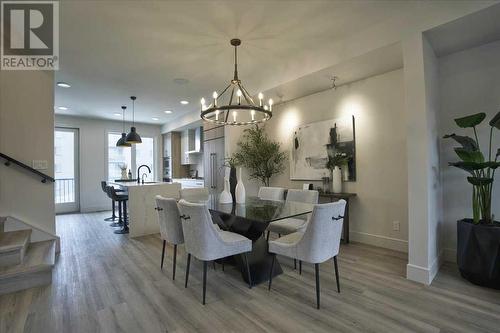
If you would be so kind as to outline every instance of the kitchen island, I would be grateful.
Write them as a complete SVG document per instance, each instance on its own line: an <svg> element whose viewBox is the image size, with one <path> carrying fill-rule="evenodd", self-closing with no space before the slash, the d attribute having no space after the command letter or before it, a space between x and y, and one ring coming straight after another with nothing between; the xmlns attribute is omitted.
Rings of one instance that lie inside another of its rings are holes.
<svg viewBox="0 0 500 333"><path fill-rule="evenodd" d="M181 184L177 183L159 182L141 183L133 182L109 181L112 185L128 191L129 231L130 237L137 237L152 234L159 233L159 225L156 210L155 196L160 195L169 198L174 198L178 199L180 195Z"/></svg>

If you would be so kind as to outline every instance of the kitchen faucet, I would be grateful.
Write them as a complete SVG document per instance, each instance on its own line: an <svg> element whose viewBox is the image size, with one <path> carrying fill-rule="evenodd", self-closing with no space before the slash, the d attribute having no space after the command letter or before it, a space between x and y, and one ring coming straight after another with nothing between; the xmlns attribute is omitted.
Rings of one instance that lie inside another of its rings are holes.
<svg viewBox="0 0 500 333"><path fill-rule="evenodd" d="M151 172L151 170L149 166L147 165L142 165L138 167L137 172L137 183L140 184L141 180L139 174L140 176L140 170L142 167L146 167L148 170L150 174Z"/></svg>

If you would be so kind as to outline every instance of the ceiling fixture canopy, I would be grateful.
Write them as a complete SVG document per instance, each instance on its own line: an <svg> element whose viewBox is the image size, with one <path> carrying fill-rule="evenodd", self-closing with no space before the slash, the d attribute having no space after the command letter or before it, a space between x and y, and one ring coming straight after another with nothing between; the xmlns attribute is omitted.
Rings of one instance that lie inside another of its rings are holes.
<svg viewBox="0 0 500 333"><path fill-rule="evenodd" d="M116 142L116 146L119 147L131 147L131 144L126 142L126 138L127 134L125 132L125 114L126 106L122 106L122 113L123 117L122 124L122 129L121 138Z"/></svg>
<svg viewBox="0 0 500 333"><path fill-rule="evenodd" d="M129 133L127 134L126 139L126 143L133 144L142 143L142 140L140 136L136 131L135 122L135 103L136 97L134 96L129 97L131 98L133 106L133 119L132 126Z"/></svg>
<svg viewBox="0 0 500 333"><path fill-rule="evenodd" d="M269 98L268 105L264 105L263 100L264 97L262 93L258 94L259 103L255 103L253 99L241 82L238 76L237 65L237 47L241 45L241 39L231 39L230 43L234 48L234 76L227 87L219 94L215 90L212 96L214 101L207 106L205 99L201 98L201 118L207 121L224 125L243 125L254 124L266 121L272 117L272 109L273 101Z"/></svg>

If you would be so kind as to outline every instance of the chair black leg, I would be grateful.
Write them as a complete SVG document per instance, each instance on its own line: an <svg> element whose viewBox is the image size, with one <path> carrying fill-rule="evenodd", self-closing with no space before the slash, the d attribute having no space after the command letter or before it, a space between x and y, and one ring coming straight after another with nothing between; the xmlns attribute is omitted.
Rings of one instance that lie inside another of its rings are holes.
<svg viewBox="0 0 500 333"><path fill-rule="evenodd" d="M281 234L279 232L278 235L279 239L281 236Z"/></svg>
<svg viewBox="0 0 500 333"><path fill-rule="evenodd" d="M163 240L162 254L161 259L161 269L162 271L164 261L165 251L166 244L166 240Z"/></svg>
<svg viewBox="0 0 500 333"><path fill-rule="evenodd" d="M223 261L222 264L222 270L224 273L225 266Z"/></svg>
<svg viewBox="0 0 500 333"><path fill-rule="evenodd" d="M173 265L173 280L175 280L176 266L177 247L177 244L174 244L174 248Z"/></svg>
<svg viewBox="0 0 500 333"><path fill-rule="evenodd" d="M303 261L299 260L299 272L300 276L302 272L302 262Z"/></svg>
<svg viewBox="0 0 500 333"><path fill-rule="evenodd" d="M252 287L252 282L250 269L249 264L248 257L246 253L244 253L244 259L246 263L247 276L249 285L250 290Z"/></svg>
<svg viewBox="0 0 500 333"><path fill-rule="evenodd" d="M336 256L333 258L334 260L335 273L337 286L338 293L340 293L340 288L339 273L337 260L337 256Z"/></svg>
<svg viewBox="0 0 500 333"><path fill-rule="evenodd" d="M294 269L297 269L297 262L295 258L294 259Z"/></svg>
<svg viewBox="0 0 500 333"><path fill-rule="evenodd" d="M276 255L274 253L272 256L271 268L270 269L269 281L268 290L272 289L271 288L273 274L275 259Z"/></svg>
<svg viewBox="0 0 500 333"><path fill-rule="evenodd" d="M270 231L267 231L267 241L269 241L270 233Z"/></svg>
<svg viewBox="0 0 500 333"><path fill-rule="evenodd" d="M317 262L315 265L316 287L317 305L317 309L320 309L320 289L319 272L319 265Z"/></svg>
<svg viewBox="0 0 500 333"><path fill-rule="evenodd" d="M207 271L208 261L204 261L203 264L203 300L202 304L205 305L206 289L206 285Z"/></svg>
<svg viewBox="0 0 500 333"><path fill-rule="evenodd" d="M216 265L215 261L212 261L213 265L213 269L216 270Z"/></svg>
<svg viewBox="0 0 500 333"><path fill-rule="evenodd" d="M115 202L116 201L112 200L112 216L108 218L105 218L104 221L114 221L116 219L115 210Z"/></svg>
<svg viewBox="0 0 500 333"><path fill-rule="evenodd" d="M118 214L119 214L118 218L118 222L113 222L108 226L114 227L118 227L122 226L122 222L121 207L121 201L119 201L118 204ZM115 218L116 220L116 217Z"/></svg>
<svg viewBox="0 0 500 333"><path fill-rule="evenodd" d="M190 264L191 254L188 253L187 260L186 270L185 283L185 288L187 288L188 282L189 272Z"/></svg>

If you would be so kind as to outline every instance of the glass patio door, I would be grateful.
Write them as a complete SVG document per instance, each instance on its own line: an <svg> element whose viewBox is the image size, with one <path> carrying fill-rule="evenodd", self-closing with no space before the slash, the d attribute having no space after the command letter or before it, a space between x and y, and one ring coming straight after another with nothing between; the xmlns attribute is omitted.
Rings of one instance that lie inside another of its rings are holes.
<svg viewBox="0 0 500 333"><path fill-rule="evenodd" d="M79 211L79 176L78 169L79 163L78 159L79 141L78 129L68 128L55 128L54 150L55 160L55 199L56 213L66 213Z"/></svg>

